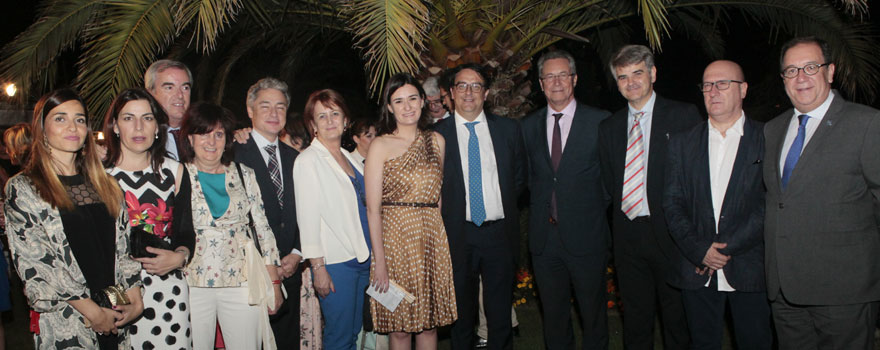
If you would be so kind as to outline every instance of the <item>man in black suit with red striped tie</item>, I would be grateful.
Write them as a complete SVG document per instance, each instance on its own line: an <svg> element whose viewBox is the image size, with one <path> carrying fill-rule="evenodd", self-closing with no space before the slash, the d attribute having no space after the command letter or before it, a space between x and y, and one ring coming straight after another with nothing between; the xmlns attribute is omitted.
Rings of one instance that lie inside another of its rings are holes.
<svg viewBox="0 0 880 350"><path fill-rule="evenodd" d="M641 45L628 45L620 49L612 58L610 67L620 92L628 100L628 105L600 124L599 138L600 158L604 185L611 197L613 248L614 258L623 306L624 340L627 349L653 349L655 316L660 315L663 334L664 350L688 348L689 340L680 291L669 285L670 279L677 276L673 268L681 254L673 242L667 228L662 205L667 142L670 134L690 128L702 120L695 106L663 98L654 92L653 87L657 74L653 55L649 48Z"/></svg>

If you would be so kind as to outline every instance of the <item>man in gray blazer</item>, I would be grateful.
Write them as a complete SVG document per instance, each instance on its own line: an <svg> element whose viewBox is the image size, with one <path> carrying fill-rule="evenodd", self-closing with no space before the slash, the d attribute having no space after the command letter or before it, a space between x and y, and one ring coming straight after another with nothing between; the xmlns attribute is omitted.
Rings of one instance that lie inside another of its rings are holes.
<svg viewBox="0 0 880 350"><path fill-rule="evenodd" d="M835 69L827 43L818 38L796 38L782 46L781 73L786 91L794 107L768 123L765 128L766 147L764 179L767 188L765 230L767 292L769 297L781 349L874 349L874 329L880 292L880 200L880 111L847 101L831 88Z"/></svg>
<svg viewBox="0 0 880 350"><path fill-rule="evenodd" d="M598 155L598 125L611 113L578 103L574 97L574 87L577 82L575 62L571 55L563 51L552 51L543 55L538 62L539 77L548 105L534 112L523 121L522 127L529 167L530 212L529 217L529 245L542 304L545 345L546 349L573 349L575 345L571 319L572 289L581 315L583 331L583 349L607 349L608 341L606 312L605 273L610 242L607 209L610 201L603 188Z"/></svg>

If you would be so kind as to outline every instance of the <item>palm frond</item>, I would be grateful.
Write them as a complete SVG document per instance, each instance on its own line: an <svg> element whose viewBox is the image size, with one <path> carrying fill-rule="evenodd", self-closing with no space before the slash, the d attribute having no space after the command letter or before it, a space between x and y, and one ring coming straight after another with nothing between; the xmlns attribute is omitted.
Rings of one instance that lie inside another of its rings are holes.
<svg viewBox="0 0 880 350"><path fill-rule="evenodd" d="M657 50L661 50L661 40L663 36L669 34L669 23L666 17L667 13L666 0L639 0L639 11L642 17L647 39L650 45Z"/></svg>
<svg viewBox="0 0 880 350"><path fill-rule="evenodd" d="M176 0L174 6L177 10L175 17L176 21L175 23L178 34L182 33L187 26L194 25L193 35L191 40L204 54L214 50L218 37L222 32L235 18L242 6L242 0Z"/></svg>
<svg viewBox="0 0 880 350"><path fill-rule="evenodd" d="M102 6L102 0L69 0L51 2L39 11L39 19L26 30L5 46L0 54L3 59L0 63L0 79L15 82L23 93L29 91L33 87L36 92L53 88L54 82L54 62L63 51L73 46L80 34Z"/></svg>
<svg viewBox="0 0 880 350"><path fill-rule="evenodd" d="M824 39L831 45L833 58L837 66L837 77L841 88L852 98L870 101L877 97L880 92L880 72L876 65L876 52L880 51L877 33L871 26L857 23L853 18L842 15L833 5L821 0L683 0L669 6L669 11L676 11L685 7L702 8L718 8L723 9L718 14L723 15L725 10L738 10L748 19L760 25L772 28L769 34L775 36L777 32L783 32L790 36L799 36L814 35Z"/></svg>
<svg viewBox="0 0 880 350"><path fill-rule="evenodd" d="M100 20L85 31L85 50L79 63L78 83L95 120L100 120L112 100L121 90L139 85L145 69L159 51L168 45L175 31L172 15L169 9L170 0L104 0L105 7L98 15Z"/></svg>
<svg viewBox="0 0 880 350"><path fill-rule="evenodd" d="M352 14L351 18L350 27L355 37L355 45L363 49L371 79L370 90L377 94L383 88L385 80L391 75L400 72L406 72L415 73L420 67L419 53L423 49L427 31L428 10L424 3L418 0L357 0L352 2L346 12Z"/></svg>

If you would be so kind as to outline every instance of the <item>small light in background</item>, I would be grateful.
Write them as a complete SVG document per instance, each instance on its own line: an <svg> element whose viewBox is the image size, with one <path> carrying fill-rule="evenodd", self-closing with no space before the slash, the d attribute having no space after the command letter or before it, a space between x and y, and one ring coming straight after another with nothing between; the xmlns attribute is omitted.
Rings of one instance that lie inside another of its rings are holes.
<svg viewBox="0 0 880 350"><path fill-rule="evenodd" d="M5 92L9 97L13 97L17 91L17 88L14 83L7 83L5 87Z"/></svg>
<svg viewBox="0 0 880 350"><path fill-rule="evenodd" d="M103 132L97 132L97 134L96 139L99 140L104 140L104 136Z"/></svg>

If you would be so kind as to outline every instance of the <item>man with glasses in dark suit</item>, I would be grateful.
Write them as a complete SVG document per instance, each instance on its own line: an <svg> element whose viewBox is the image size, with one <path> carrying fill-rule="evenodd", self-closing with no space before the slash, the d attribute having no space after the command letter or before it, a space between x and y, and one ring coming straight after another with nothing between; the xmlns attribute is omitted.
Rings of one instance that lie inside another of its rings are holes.
<svg viewBox="0 0 880 350"><path fill-rule="evenodd" d="M485 312L488 322L488 349L513 349L513 343L510 308L512 304L515 260L519 244L519 216L517 201L526 181L526 163L519 124L514 120L491 115L483 111L490 84L485 68L475 64L467 64L455 68L454 77L450 90L455 106L454 115L436 124L435 130L446 139L443 186L441 190L442 214L448 237L452 259L458 318L452 328L452 348L457 349L473 349L476 341L474 329L477 315L477 297L479 281L482 277Z"/></svg>
<svg viewBox="0 0 880 350"><path fill-rule="evenodd" d="M547 107L537 110L523 121L523 134L529 162L529 190L530 194L529 243L538 289L542 304L545 345L547 349L573 349L575 345L571 319L572 289L580 311L584 342L583 349L607 349L608 341L606 294L606 271L609 246L609 229L606 215L609 202L602 184L598 154L598 124L611 113L578 103L573 96L578 79L574 58L565 51L551 51L539 57L538 68L541 88L547 100Z"/></svg>
<svg viewBox="0 0 880 350"><path fill-rule="evenodd" d="M664 207L669 231L684 257L677 264L678 282L676 286L681 288L693 349L721 349L725 320L725 308L729 305L737 346L742 349L769 350L772 342L769 305L765 290L763 229L764 193L762 161L764 155L763 124L746 117L741 105L749 88L739 65L731 61L714 61L705 69L700 87L709 119L686 131L672 135L669 142Z"/></svg>

